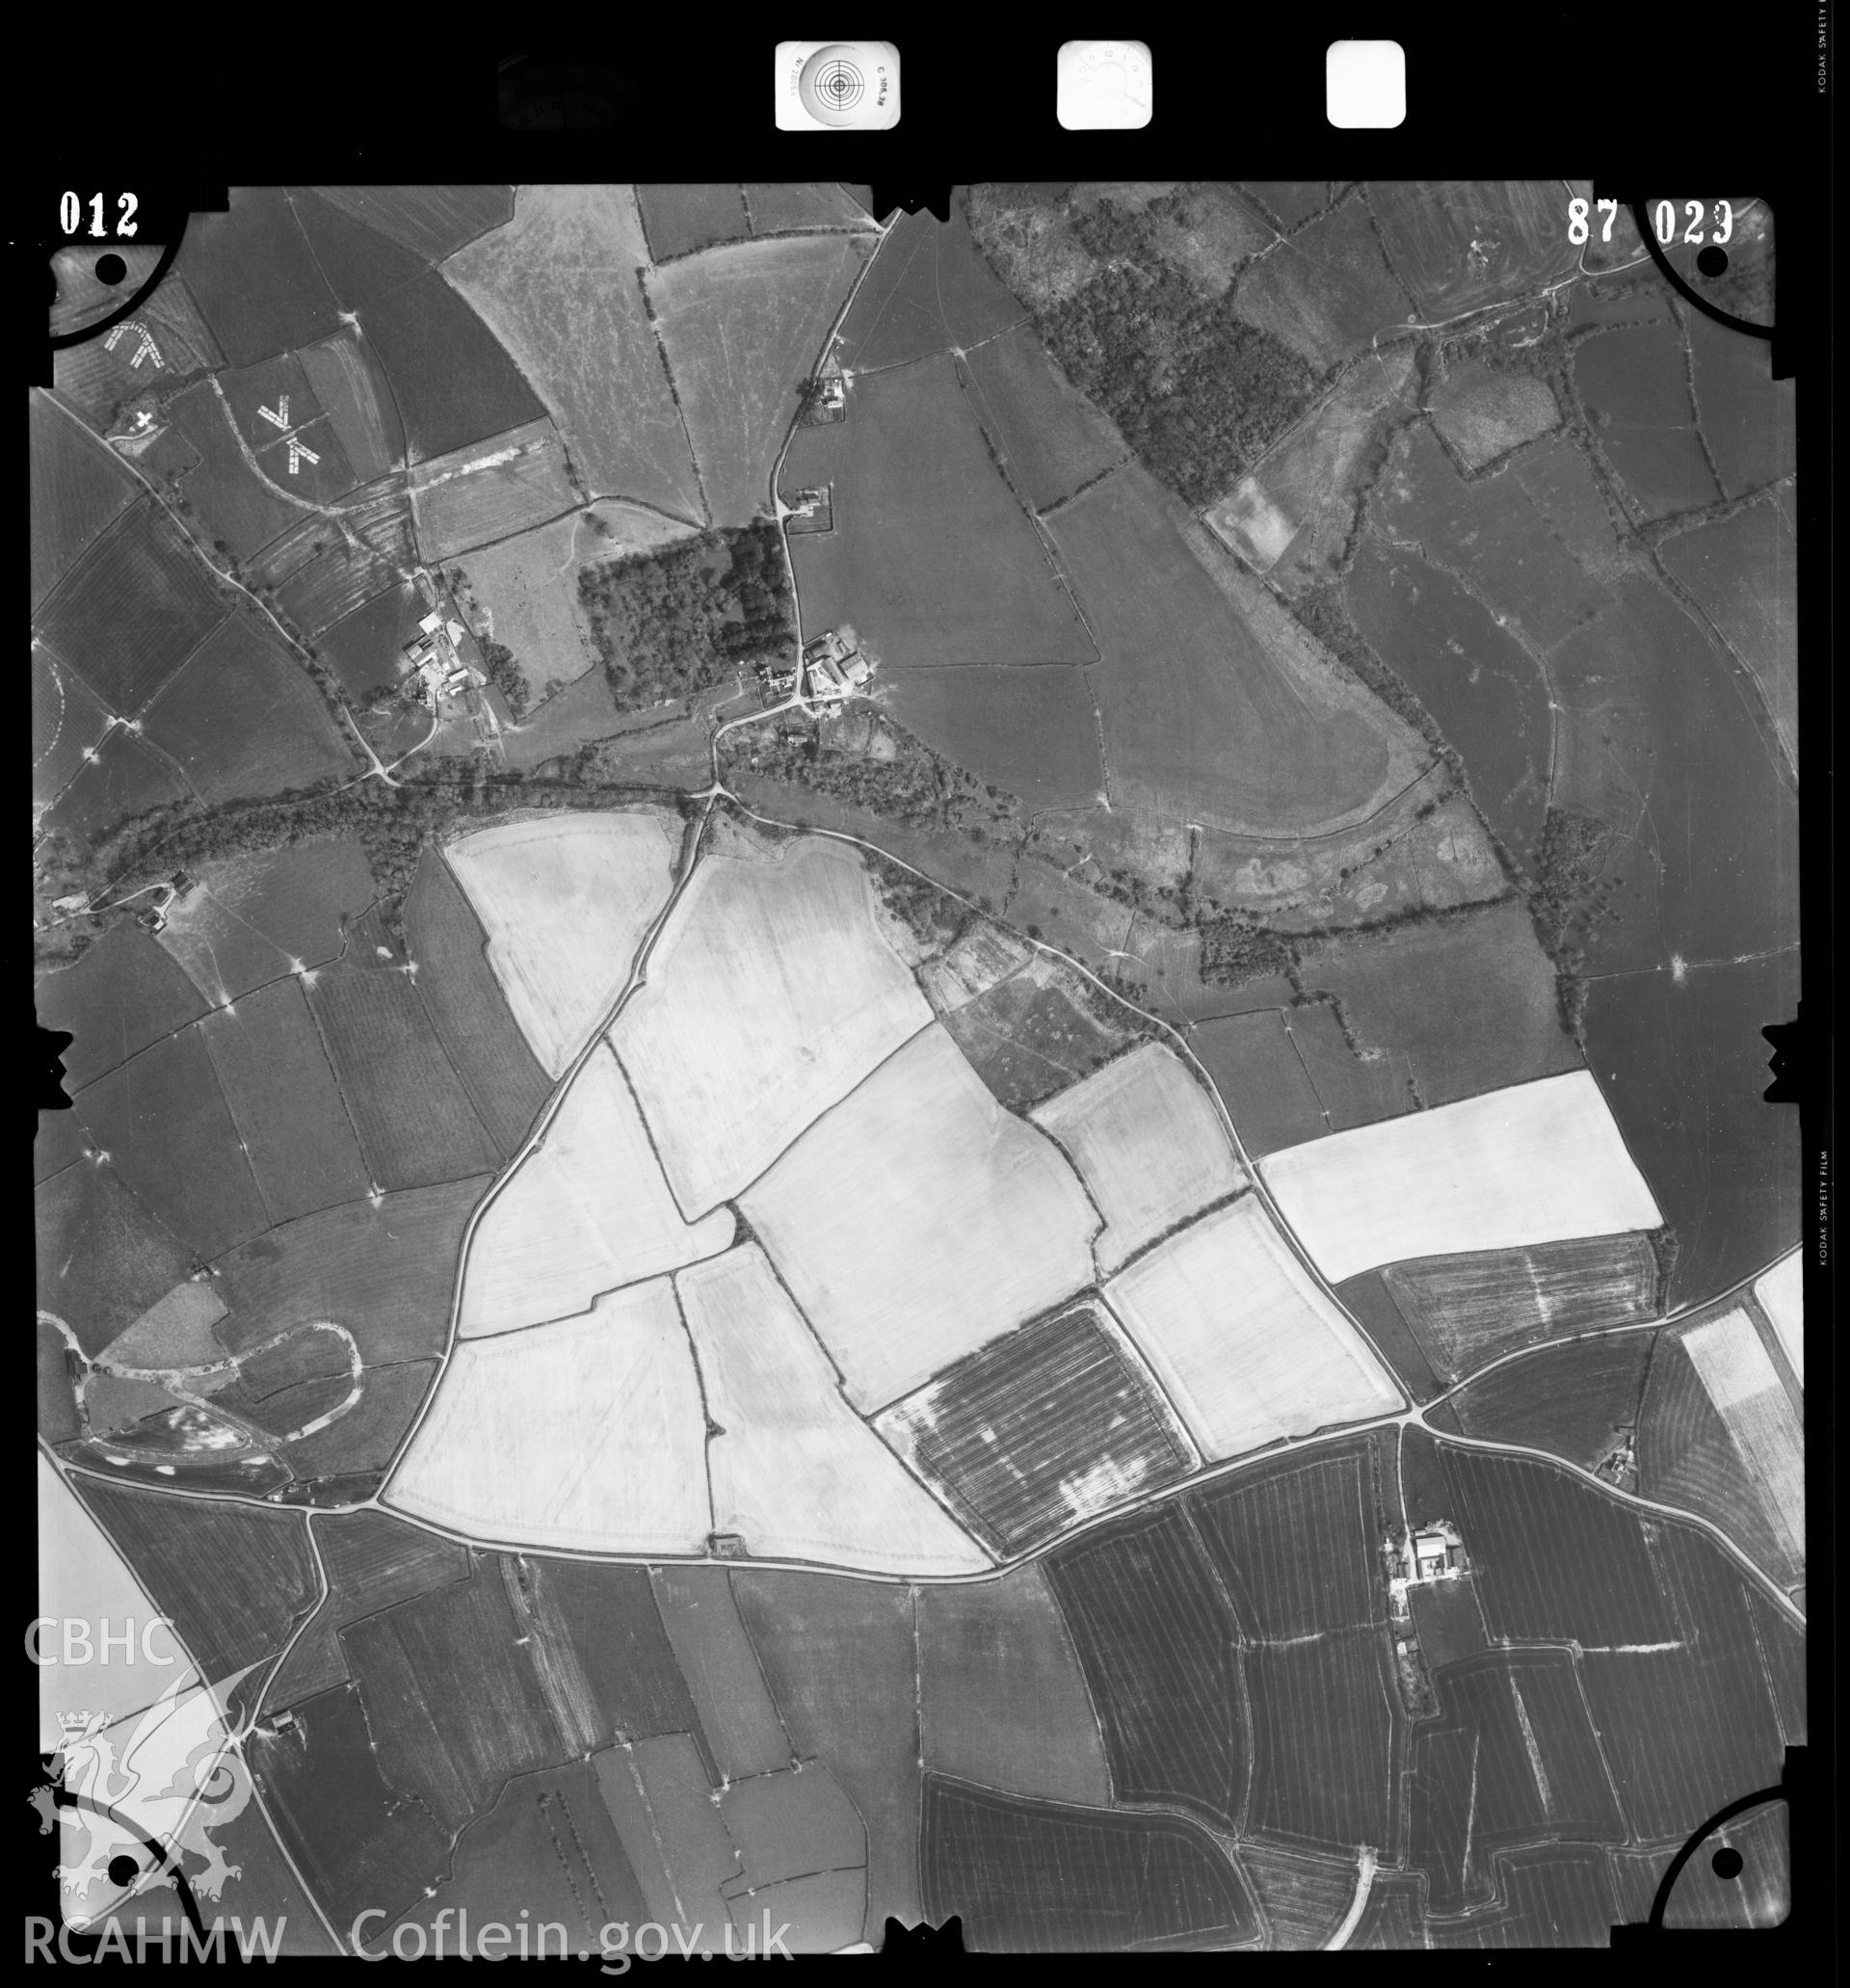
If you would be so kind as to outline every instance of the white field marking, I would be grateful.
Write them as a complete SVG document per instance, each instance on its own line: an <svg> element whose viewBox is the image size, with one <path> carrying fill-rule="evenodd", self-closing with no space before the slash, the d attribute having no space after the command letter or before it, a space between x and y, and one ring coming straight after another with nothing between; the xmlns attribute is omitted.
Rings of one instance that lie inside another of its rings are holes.
<svg viewBox="0 0 1850 1988"><path fill-rule="evenodd" d="M1531 1721L1515 1675L1512 1671L1507 1675L1514 1705L1534 1779L1546 1816L1552 1817L1553 1805L1550 1786Z"/></svg>
<svg viewBox="0 0 1850 1988"><path fill-rule="evenodd" d="M840 845L816 840L787 845L770 857L706 854L667 919L651 953L647 976L610 1031L610 1039L636 1090L670 1182L685 1214L700 1215L752 1183L801 1134L932 1019L932 1011L907 968L878 929L870 882L857 855ZM829 1191L852 1199L856 1188L846 1177Z"/></svg>
<svg viewBox="0 0 1850 1988"><path fill-rule="evenodd" d="M1247 1196L1183 1229L1107 1285L1105 1297L1162 1385L1205 1457L1225 1459L1282 1437L1305 1435L1322 1426L1391 1412L1401 1397L1344 1314L1327 1299L1290 1253L1256 1198Z"/></svg>
<svg viewBox="0 0 1850 1988"><path fill-rule="evenodd" d="M1031 1111L1029 1117L1070 1153L1107 1223L1095 1245L1099 1269L1108 1276L1140 1248L1200 1208L1247 1183L1207 1096L1166 1046L1146 1042Z"/></svg>
<svg viewBox="0 0 1850 1988"><path fill-rule="evenodd" d="M1805 1553L1804 1437L1786 1391L1757 1331L1743 1311L1735 1310L1682 1334L1682 1345L1745 1460L1766 1511L1788 1552L1802 1565Z"/></svg>
<svg viewBox="0 0 1850 1988"><path fill-rule="evenodd" d="M1754 1285L1754 1292L1774 1327L1780 1344L1789 1360L1800 1384L1804 1386L1804 1344L1803 1270L1800 1251L1794 1250L1759 1278Z"/></svg>
<svg viewBox="0 0 1850 1988"><path fill-rule="evenodd" d="M679 832L654 811L572 813L508 824L468 835L443 851L489 934L488 959L537 1058L555 1079L568 1067L630 973L639 942L671 891Z"/></svg>
<svg viewBox="0 0 1850 1988"><path fill-rule="evenodd" d="M380 1498L385 1507L441 1520L475 1535L512 1545L572 1546L634 1551L702 1552L712 1525L704 1461L704 1420L697 1371L667 1277L601 1298L590 1313L502 1337L458 1342L436 1385L435 1399Z"/></svg>
<svg viewBox="0 0 1850 1988"><path fill-rule="evenodd" d="M937 1371L1093 1282L1090 1242L1098 1221L1068 1161L1043 1133L1002 1110L939 1023L925 1027L802 1136L741 1199L742 1207L840 1371L848 1397L865 1414L911 1392Z"/></svg>
<svg viewBox="0 0 1850 1988"><path fill-rule="evenodd" d="M466 1339L532 1326L588 1310L596 1296L725 1250L732 1243L735 1225L730 1209L720 1207L691 1226L683 1221L651 1147L640 1111L607 1044L599 1041L568 1087L542 1141L520 1160L475 1230L464 1273L458 1332Z"/></svg>
<svg viewBox="0 0 1850 1988"><path fill-rule="evenodd" d="M1654 1229L1663 1220L1590 1071L1575 1071L1331 1135L1275 1153L1258 1165L1282 1214L1327 1280L1335 1284L1386 1262Z"/></svg>
<svg viewBox="0 0 1850 1988"><path fill-rule="evenodd" d="M993 1564L849 1406L819 1345L774 1275L760 1248L750 1244L679 1272L675 1280L703 1381L708 1417L725 1432L708 1440L715 1530L741 1534L752 1553L825 1558L850 1568L901 1574L984 1572Z"/></svg>

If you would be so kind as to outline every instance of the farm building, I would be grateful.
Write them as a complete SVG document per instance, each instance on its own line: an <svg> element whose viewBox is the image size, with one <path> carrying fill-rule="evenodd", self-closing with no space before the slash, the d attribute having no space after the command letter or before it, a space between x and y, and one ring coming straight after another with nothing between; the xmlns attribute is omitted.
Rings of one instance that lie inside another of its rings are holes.
<svg viewBox="0 0 1850 1988"><path fill-rule="evenodd" d="M838 631L831 628L806 644L802 652L809 696L828 699L846 698L868 680L873 669L864 656L850 649Z"/></svg>
<svg viewBox="0 0 1850 1988"><path fill-rule="evenodd" d="M1423 1583L1467 1571L1467 1563L1461 1535L1454 1525L1440 1521L1438 1525L1411 1533L1404 1548L1407 1581L1414 1583Z"/></svg>

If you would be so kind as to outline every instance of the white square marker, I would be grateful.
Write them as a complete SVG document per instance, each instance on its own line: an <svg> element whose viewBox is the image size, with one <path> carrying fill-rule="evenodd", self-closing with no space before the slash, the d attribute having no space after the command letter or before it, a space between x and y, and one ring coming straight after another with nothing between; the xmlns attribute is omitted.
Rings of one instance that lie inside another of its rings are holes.
<svg viewBox="0 0 1850 1988"><path fill-rule="evenodd" d="M1400 125L1406 119L1406 65L1403 47L1393 40L1339 40L1329 45L1326 61L1326 108L1329 124L1340 128L1388 128Z"/></svg>
<svg viewBox="0 0 1850 1988"><path fill-rule="evenodd" d="M813 40L779 42L776 53L776 123L784 130L878 130L890 128L899 122L899 51L892 42L861 40Z"/></svg>
<svg viewBox="0 0 1850 1988"><path fill-rule="evenodd" d="M1057 63L1057 114L1060 126L1069 130L1143 128L1150 122L1152 112L1152 70L1150 47L1139 41L1108 40L1073 40L1060 46Z"/></svg>

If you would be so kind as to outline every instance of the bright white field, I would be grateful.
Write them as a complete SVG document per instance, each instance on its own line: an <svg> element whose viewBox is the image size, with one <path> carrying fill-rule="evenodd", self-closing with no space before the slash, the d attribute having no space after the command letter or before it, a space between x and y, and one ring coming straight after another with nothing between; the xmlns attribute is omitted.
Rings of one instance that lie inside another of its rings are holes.
<svg viewBox="0 0 1850 1988"><path fill-rule="evenodd" d="M471 1239L464 1275L459 1330L463 1338L496 1334L585 1312L597 1295L725 1251L734 1238L731 1211L720 1207L692 1226L683 1221L650 1146L640 1111L607 1044L599 1043L571 1085L538 1150L530 1153L481 1216Z"/></svg>
<svg viewBox="0 0 1850 1988"><path fill-rule="evenodd" d="M742 1200L744 1211L839 1369L850 1400L866 1414L909 1392L938 1369L1090 1283L1094 1272L1089 1243L1098 1222L1070 1164L1044 1135L1001 1109L940 1024L921 1032L816 1126Z"/></svg>
<svg viewBox="0 0 1850 1988"><path fill-rule="evenodd" d="M1748 1465L1768 1514L1796 1561L1803 1562L1805 1550L1804 1434L1785 1390L1754 1326L1743 1312L1736 1310L1682 1335L1684 1348Z"/></svg>
<svg viewBox="0 0 1850 1988"><path fill-rule="evenodd" d="M664 1277L601 1298L591 1314L504 1337L457 1342L428 1414L382 1497L387 1505L495 1542L622 1551L701 1552L711 1525L704 1459L705 1427L698 1376L670 1279Z"/></svg>
<svg viewBox="0 0 1850 1988"><path fill-rule="evenodd" d="M513 823L473 834L444 850L489 935L488 959L539 1061L554 1077L562 1074L627 978L644 933L668 897L678 838L674 827L659 815L644 812L583 812Z"/></svg>
<svg viewBox="0 0 1850 1988"><path fill-rule="evenodd" d="M726 1432L711 1439L708 1452L715 1529L739 1533L753 1554L818 1560L867 1572L938 1575L982 1572L992 1563L847 1404L823 1351L756 1247L748 1245L683 1271L676 1278L686 1322L696 1345L709 1415Z"/></svg>
<svg viewBox="0 0 1850 1988"><path fill-rule="evenodd" d="M1799 1252L1795 1250L1761 1277L1753 1288L1767 1315L1802 1387L1804 1383L1803 1274Z"/></svg>
<svg viewBox="0 0 1850 1988"><path fill-rule="evenodd" d="M1323 1275L1334 1284L1379 1264L1429 1256L1492 1250L1659 1227L1662 1219L1650 1189L1636 1168L1591 1072L1576 1071L1330 1135L1273 1153L1259 1167L1282 1214Z"/></svg>
<svg viewBox="0 0 1850 1988"><path fill-rule="evenodd" d="M1143 1246L1188 1216L1245 1183L1246 1177L1205 1095L1171 1049L1147 1042L1032 1111L1030 1116L1071 1155L1107 1224L1095 1245L1099 1269L1108 1276Z"/></svg>
<svg viewBox="0 0 1850 1988"><path fill-rule="evenodd" d="M636 1090L674 1193L688 1216L702 1214L760 1175L800 1132L932 1017L910 972L876 930L870 884L852 849L817 839L793 842L769 857L711 856L702 861L650 955L647 985L631 997L611 1037Z"/></svg>
<svg viewBox="0 0 1850 1988"><path fill-rule="evenodd" d="M1168 1393L1205 1457L1226 1459L1281 1438L1392 1411L1401 1405L1398 1392L1346 1317L1325 1297L1287 1247L1257 1200L1250 1195L1179 1232L1105 1286L1106 1298Z"/></svg>

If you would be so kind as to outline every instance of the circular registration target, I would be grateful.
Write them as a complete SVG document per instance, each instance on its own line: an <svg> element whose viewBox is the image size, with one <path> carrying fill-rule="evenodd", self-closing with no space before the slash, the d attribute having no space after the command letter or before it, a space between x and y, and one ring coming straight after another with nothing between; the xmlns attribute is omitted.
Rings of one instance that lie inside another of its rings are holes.
<svg viewBox="0 0 1850 1988"><path fill-rule="evenodd" d="M805 110L823 123L838 127L858 122L857 113L866 94L866 80L856 50L844 44L832 44L815 51L805 64L799 81L799 96Z"/></svg>

